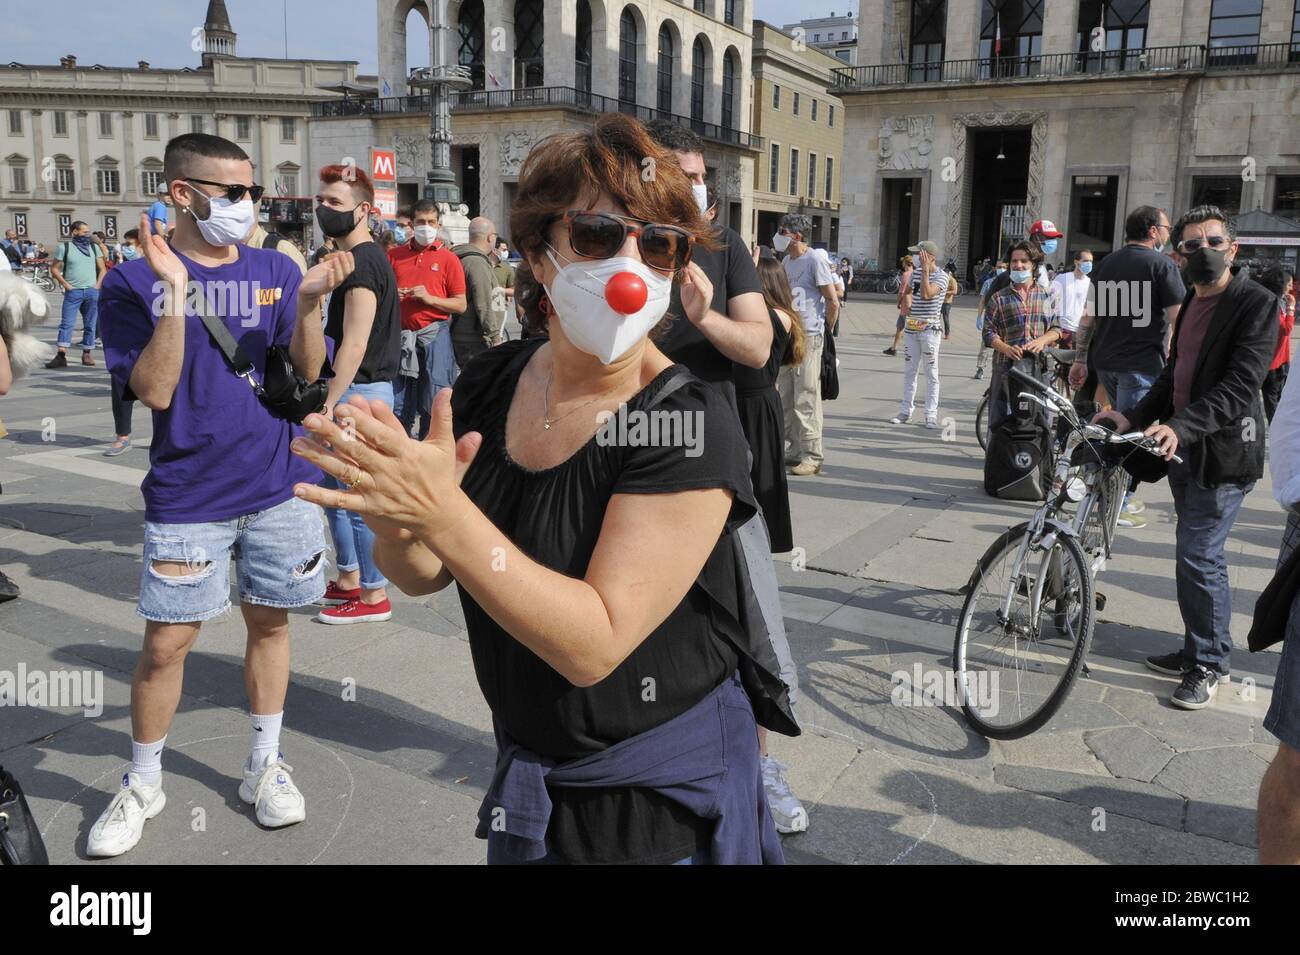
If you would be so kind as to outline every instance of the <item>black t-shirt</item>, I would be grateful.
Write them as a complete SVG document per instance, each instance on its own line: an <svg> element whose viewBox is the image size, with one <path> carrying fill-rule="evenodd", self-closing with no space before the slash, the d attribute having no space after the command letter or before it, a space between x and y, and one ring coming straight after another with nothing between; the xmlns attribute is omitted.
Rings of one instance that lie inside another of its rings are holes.
<svg viewBox="0 0 1300 955"><path fill-rule="evenodd" d="M1163 347L1167 326L1164 310L1183 301L1186 290L1176 263L1163 254L1140 245L1128 245L1107 255L1093 270L1089 303L1093 310L1093 329L1088 348L1091 367L1102 372L1136 372L1151 375L1158 375L1165 365Z"/></svg>
<svg viewBox="0 0 1300 955"><path fill-rule="evenodd" d="M395 380L399 369L400 351L400 313L394 272L387 256L377 243L368 240L352 249L356 268L331 295L324 334L334 340L336 350L342 343L346 293L353 288L369 289L376 297L376 311L365 353L353 381L360 384Z"/></svg>
<svg viewBox="0 0 1300 955"><path fill-rule="evenodd" d="M762 293L762 287L750 254L742 237L730 228L723 227L716 230L713 237L723 245L718 250L711 250L696 246L691 259L700 267L713 285L712 309L724 315L728 314L728 301L735 296L749 292ZM710 382L731 382L732 362L713 345L684 314L681 302L679 284L673 283L669 313L674 318L665 335L656 344L671 359L687 366L697 377Z"/></svg>
<svg viewBox="0 0 1300 955"><path fill-rule="evenodd" d="M513 461L505 447L505 421L522 370L544 339L506 342L474 357L460 374L452 399L456 434L480 431L483 443L461 486L482 512L529 557L558 572L579 579L585 575L611 496L617 493L664 493L697 488L727 488L735 494L727 526L732 531L756 512L746 463L745 442L734 405L724 391L694 379L673 391L653 410L703 415L697 457L687 457L687 448L604 446L593 439L563 463L543 471L529 471ZM592 687L576 687L500 627L463 588L460 593L477 680L499 726L519 743L541 755L565 761L598 752L682 714L738 669L739 653L716 619L721 616L713 594L734 586L735 558L729 542L721 536L700 575L679 606L607 677ZM629 787L590 789L550 788L553 810L547 838L550 849L568 862L674 862L709 846L714 825L653 791ZM682 367L675 364L627 402L629 413L643 407ZM647 685L653 686L654 700L645 698Z"/></svg>

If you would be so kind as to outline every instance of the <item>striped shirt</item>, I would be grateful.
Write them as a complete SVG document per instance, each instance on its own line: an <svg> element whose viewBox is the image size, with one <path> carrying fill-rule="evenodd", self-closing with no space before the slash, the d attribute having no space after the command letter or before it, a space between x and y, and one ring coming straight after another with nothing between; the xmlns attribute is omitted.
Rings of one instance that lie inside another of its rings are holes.
<svg viewBox="0 0 1300 955"><path fill-rule="evenodd" d="M948 273L938 269L930 273L930 284L936 294L931 298L927 299L921 296L922 271L919 267L914 270L911 286L912 302L905 326L908 332L918 332L932 330L941 330L943 326L941 312L949 282Z"/></svg>

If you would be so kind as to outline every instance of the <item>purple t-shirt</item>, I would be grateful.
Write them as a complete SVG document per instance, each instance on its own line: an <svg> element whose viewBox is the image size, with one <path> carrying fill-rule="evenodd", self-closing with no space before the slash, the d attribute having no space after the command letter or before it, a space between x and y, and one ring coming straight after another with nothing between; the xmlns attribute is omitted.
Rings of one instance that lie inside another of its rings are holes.
<svg viewBox="0 0 1300 955"><path fill-rule="evenodd" d="M246 380L237 377L186 298L185 354L180 377L168 410L154 412L149 472L142 485L147 521L163 523L195 523L227 520L267 509L292 498L294 483L320 481L321 471L290 451L289 443L302 430L267 411ZM296 319L296 301L301 275L293 260L277 252L240 246L238 261L218 267L206 267L177 253L187 268L191 287L207 290L207 300L256 367L260 382L268 346L289 344ZM109 372L126 397L134 397L127 385L134 365L151 338L157 319L153 305L163 289L146 260L122 262L104 277L99 304L100 325Z"/></svg>

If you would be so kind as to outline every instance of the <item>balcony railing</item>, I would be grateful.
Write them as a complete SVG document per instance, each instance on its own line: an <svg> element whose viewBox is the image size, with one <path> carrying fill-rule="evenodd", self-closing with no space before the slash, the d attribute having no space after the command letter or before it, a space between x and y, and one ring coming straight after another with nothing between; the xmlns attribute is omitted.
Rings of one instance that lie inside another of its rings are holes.
<svg viewBox="0 0 1300 955"><path fill-rule="evenodd" d="M503 90L469 90L450 94L452 112L473 112L523 108L566 108L589 113L624 112L643 121L664 118L693 130L706 140L756 150L763 149L763 138L751 133L570 87L523 87ZM356 116L390 116L430 112L432 105L431 96L424 94L399 97L354 97L318 101L312 104L313 116L317 118Z"/></svg>
<svg viewBox="0 0 1300 955"><path fill-rule="evenodd" d="M1021 56L989 57L928 63L908 63L839 68L834 71L834 84L837 89L848 91L886 86L964 84L1010 80L1079 79L1095 76L1185 72L1215 72L1237 70L1255 70L1300 69L1300 44L1282 43L1219 47L1189 45L1097 52L1076 52Z"/></svg>

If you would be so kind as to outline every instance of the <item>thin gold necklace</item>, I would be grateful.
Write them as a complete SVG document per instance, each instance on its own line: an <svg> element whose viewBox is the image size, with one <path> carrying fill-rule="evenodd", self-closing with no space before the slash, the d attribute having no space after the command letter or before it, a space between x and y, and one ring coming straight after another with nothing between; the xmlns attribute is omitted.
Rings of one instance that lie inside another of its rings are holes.
<svg viewBox="0 0 1300 955"><path fill-rule="evenodd" d="M549 414L549 392L553 378L554 364L548 372L548 378L544 394L544 430L550 430L553 424L557 423L570 415L617 390L617 386L603 393L597 395L567 412L557 418L552 419Z"/></svg>

